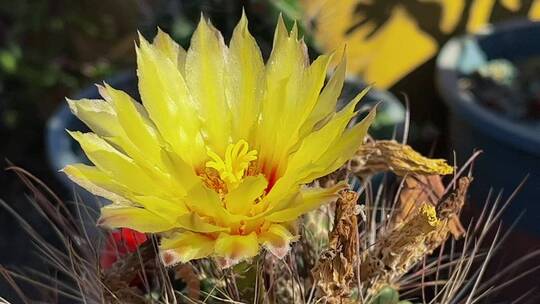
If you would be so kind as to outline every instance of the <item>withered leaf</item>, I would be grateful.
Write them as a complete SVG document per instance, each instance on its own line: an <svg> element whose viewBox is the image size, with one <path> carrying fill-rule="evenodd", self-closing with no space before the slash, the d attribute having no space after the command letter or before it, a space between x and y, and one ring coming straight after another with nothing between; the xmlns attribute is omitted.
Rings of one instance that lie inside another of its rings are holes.
<svg viewBox="0 0 540 304"><path fill-rule="evenodd" d="M347 303L346 299L350 296L352 283L355 277L355 267L358 255L357 248L357 239L358 229L357 216L355 213L358 194L353 191L343 191L336 203L335 219L334 226L330 234L329 248L322 253L313 271L313 276L317 280L319 288L326 297L327 303Z"/></svg>

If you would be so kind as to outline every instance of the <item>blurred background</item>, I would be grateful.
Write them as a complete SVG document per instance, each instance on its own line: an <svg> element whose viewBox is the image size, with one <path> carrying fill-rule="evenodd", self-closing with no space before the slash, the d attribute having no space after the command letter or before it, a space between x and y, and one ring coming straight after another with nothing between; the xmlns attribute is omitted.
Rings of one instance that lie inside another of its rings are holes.
<svg viewBox="0 0 540 304"><path fill-rule="evenodd" d="M134 46L139 31L148 38L153 37L158 26L186 48L202 11L228 39L244 8L250 22L250 29L266 57L271 50L273 31L278 15L282 13L289 27L296 19L309 47L311 56L340 49L346 43L350 91L355 91L369 83L376 87L370 99L384 101L373 132L375 137L386 138L408 131L410 144L424 154L448 158L462 165L476 148L485 150L476 167L470 210L471 216L480 208L492 185L497 191L504 188L503 199L529 174L528 181L507 212L504 224L509 226L517 217L522 216L511 238L512 248L508 254L512 259L536 248L540 242L540 27L534 20L540 19L540 0L275 0L208 0L204 1L148 0L71 1L67 0L0 0L0 157L3 169L11 164L22 167L43 181L64 199L71 198L73 189L57 171L63 164L84 159L63 130L81 127L68 112L64 98L89 97L96 93L92 84L106 80L129 91L134 88L135 53ZM0 208L0 264L39 268L45 267L31 250L32 245L12 215ZM46 237L53 238L47 224L30 205L25 187L11 171L2 171L0 175L0 198L21 214ZM0 279L0 295L11 298L12 292Z"/></svg>

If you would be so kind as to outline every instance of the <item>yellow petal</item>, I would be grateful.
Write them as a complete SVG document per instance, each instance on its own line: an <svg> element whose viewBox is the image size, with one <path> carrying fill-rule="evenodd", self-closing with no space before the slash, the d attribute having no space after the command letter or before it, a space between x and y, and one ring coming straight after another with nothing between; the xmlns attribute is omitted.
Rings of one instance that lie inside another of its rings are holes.
<svg viewBox="0 0 540 304"><path fill-rule="evenodd" d="M219 196L215 191L208 188L201 183L192 188L189 192L186 198L186 203L192 211L197 213L202 216L206 216L214 218L222 218L224 214L225 210L222 205L221 200Z"/></svg>
<svg viewBox="0 0 540 304"><path fill-rule="evenodd" d="M232 115L233 143L242 140L250 140L253 127L256 122L259 114L264 82L264 64L260 50L255 40L249 32L247 19L244 13L240 21L234 30L230 44L229 59L227 63L226 92L226 96L231 108Z"/></svg>
<svg viewBox="0 0 540 304"><path fill-rule="evenodd" d="M358 148L363 142L368 130L368 129L374 120L376 115L376 110L374 107L363 120L352 128L345 131L341 137L337 139L335 145L332 145L330 149L317 161L317 165L308 170L309 174L305 176L302 182L305 183L310 182L317 178L324 176L336 170L344 164L347 160L351 159Z"/></svg>
<svg viewBox="0 0 540 304"><path fill-rule="evenodd" d="M189 232L184 232L178 233L170 237L162 237L160 244L160 253L161 259L165 266L172 266L180 263L186 263L194 259L198 259L210 256L214 250L214 240L202 234Z"/></svg>
<svg viewBox="0 0 540 304"><path fill-rule="evenodd" d="M186 195L188 191L192 189L196 185L200 184L201 180L196 174L193 167L187 163L177 154L167 149L162 149L161 153L161 157L162 161L167 169L167 172L173 176L178 183L176 190L180 193L182 197Z"/></svg>
<svg viewBox="0 0 540 304"><path fill-rule="evenodd" d="M143 208L129 206L125 206L116 204L112 204L101 208L101 215L97 224L109 228L129 228L140 232L149 233L155 233L164 232L169 230L175 228L174 223L165 218L158 215Z"/></svg>
<svg viewBox="0 0 540 304"><path fill-rule="evenodd" d="M346 126L355 114L354 109L356 105L365 94L367 93L368 89L364 89L361 93L333 118L325 125L320 129L308 135L304 140L297 151L291 155L288 165L287 170L284 175L295 176L297 180L293 181L297 183L308 183L312 181L313 176L319 177L327 174L331 172L322 172L321 168L325 168L329 166L329 162L334 163L341 155L334 153L327 153L331 150L337 150L336 146L340 145L341 136ZM272 191L283 191L291 186L285 182L292 182L293 179L285 179L279 180ZM361 145L361 138L357 144ZM326 162L321 162L322 158ZM344 163L345 159L340 165Z"/></svg>
<svg viewBox="0 0 540 304"><path fill-rule="evenodd" d="M259 250L259 246L256 234L252 233L248 235L232 235L221 233L215 243L215 254L223 259L221 261L221 266L225 268L232 266L243 260L256 256Z"/></svg>
<svg viewBox="0 0 540 304"><path fill-rule="evenodd" d="M273 254L280 259L284 258L289 251L290 243L296 239L287 228L282 225L278 224L272 224L267 231L263 232L258 238L259 242L269 251Z"/></svg>
<svg viewBox="0 0 540 304"><path fill-rule="evenodd" d="M162 191L146 174L132 159L118 151L104 140L93 133L70 132L70 135L79 142L85 153L95 166L114 179L120 182L135 193L154 193Z"/></svg>
<svg viewBox="0 0 540 304"><path fill-rule="evenodd" d="M274 222L287 222L295 220L301 215L316 209L322 205L336 199L339 191L345 189L347 186L343 182L333 187L329 188L310 188L302 190L299 196L296 196L294 200L287 205L280 207L278 206L274 209L277 211L265 217L266 220Z"/></svg>
<svg viewBox="0 0 540 304"><path fill-rule="evenodd" d="M216 225L223 226L228 226L250 219L247 216L234 214L225 209L218 193L213 190L208 188L200 182L191 189L185 199L186 204L190 210L204 217L210 217L215 221Z"/></svg>
<svg viewBox="0 0 540 304"><path fill-rule="evenodd" d="M112 201L121 202L128 202L126 195L128 191L126 188L113 181L110 176L109 176L93 166L89 166L82 164L76 164L72 165L69 165L62 169L62 170L72 181L92 193Z"/></svg>
<svg viewBox="0 0 540 304"><path fill-rule="evenodd" d="M117 120L115 111L109 103L103 100L94 100L90 99L72 100L67 99L71 112L87 125L93 132L101 136L117 136L122 133L121 127L119 125Z"/></svg>
<svg viewBox="0 0 540 304"><path fill-rule="evenodd" d="M176 66L177 66L179 70L183 75L184 67L185 63L186 51L172 39L169 35L158 28L158 32L153 41L153 46L172 62Z"/></svg>
<svg viewBox="0 0 540 304"><path fill-rule="evenodd" d="M277 159L281 157L283 152L289 149L285 146L280 146L281 142L279 136L284 132L291 132L296 130L288 130L291 120L285 118L295 105L302 102L301 93L303 83L302 82L304 72L308 65L307 49L305 43L298 41L296 26L289 35L282 18L280 16L275 32L273 49L266 65L266 92L264 100L261 105L261 116L256 138L257 143L255 147L260 153L260 158L266 162L262 166L264 170L269 170L277 163ZM296 117L292 116L294 122L299 123ZM265 172L265 174L270 174L270 172Z"/></svg>
<svg viewBox="0 0 540 304"><path fill-rule="evenodd" d="M105 88L110 97L119 121L126 135L136 148L144 154L143 158L138 160L145 162L148 161L159 166L160 159L161 141L153 125L147 116L146 112L142 106L134 101L129 95L122 91L116 90L106 84Z"/></svg>
<svg viewBox="0 0 540 304"><path fill-rule="evenodd" d="M267 77L269 78L269 82L274 82L270 79L282 79L294 73L294 69L300 69L306 67L309 59L307 53L307 48L305 43L298 41L297 25L295 24L290 34L288 31L281 15L280 14L274 35L273 46L272 52L267 63Z"/></svg>
<svg viewBox="0 0 540 304"><path fill-rule="evenodd" d="M175 223L180 227L193 232L206 233L221 232L225 231L228 232L231 228L222 227L211 224L205 221L195 213L188 213L177 218Z"/></svg>
<svg viewBox="0 0 540 304"><path fill-rule="evenodd" d="M295 148L301 139L300 136L301 129L305 122L309 117L318 99L319 93L324 83L326 76L326 71L333 55L321 55L303 72L296 83L289 80L286 97L289 109L281 114L278 119L282 122L278 124L279 129L275 130L277 143L280 151L274 154L274 161L280 164L287 163L283 160L289 156L291 148ZM278 166L278 175L282 174L285 166Z"/></svg>
<svg viewBox="0 0 540 304"><path fill-rule="evenodd" d="M228 211L234 214L248 214L252 206L258 201L256 201L264 192L268 184L268 183L264 175L259 175L255 176L249 176L243 179L241 184L236 188L228 193L225 197L225 205Z"/></svg>
<svg viewBox="0 0 540 304"><path fill-rule="evenodd" d="M341 93L346 73L346 59L345 55L337 67L334 73L322 91L314 108L308 119L302 127L301 134L304 134L312 131L315 125L334 113L338 98Z"/></svg>
<svg viewBox="0 0 540 304"><path fill-rule="evenodd" d="M205 151L200 131L197 107L192 98L183 77L171 60L161 52L154 49L145 39L140 37L140 46L137 50L137 72L139 79L139 89L144 106L148 112L149 116L163 137L171 146L173 150L184 158L191 165L199 165L204 161Z"/></svg>
<svg viewBox="0 0 540 304"><path fill-rule="evenodd" d="M265 196L261 202L253 206L251 214L257 214L252 218L263 218L269 214L276 211L281 210L286 206L294 202L299 195L300 187L296 182L296 177L289 175L282 178L274 188L272 188L268 195Z"/></svg>
<svg viewBox="0 0 540 304"><path fill-rule="evenodd" d="M226 101L225 90L225 80L226 75L225 66L225 61L227 50L220 33L216 30L201 17L199 24L191 40L191 44L186 57L186 81L194 100L200 107L200 117L207 133L207 142L212 150L220 155L224 153L230 137L230 111Z"/></svg>
<svg viewBox="0 0 540 304"><path fill-rule="evenodd" d="M146 209L163 217L168 219L169 221L174 222L181 216L189 213L189 209L185 205L185 203L179 200L159 198L159 197L149 195L147 196L134 196L133 201Z"/></svg>
<svg viewBox="0 0 540 304"><path fill-rule="evenodd" d="M296 102L292 108L292 113L287 113L291 118L293 117L296 119L288 119L295 123L295 134L298 130L311 115L314 110L321 110L315 108L318 107L319 97L325 81L328 67L334 55L330 54L331 55L322 55L315 59L311 65L305 70L300 87L298 89L300 92L299 100L296 100ZM323 96L323 98L331 98L334 96ZM337 99L333 100L334 106ZM332 113L336 107L332 107ZM332 104L332 101L326 103ZM334 81L335 82L340 81L338 80Z"/></svg>

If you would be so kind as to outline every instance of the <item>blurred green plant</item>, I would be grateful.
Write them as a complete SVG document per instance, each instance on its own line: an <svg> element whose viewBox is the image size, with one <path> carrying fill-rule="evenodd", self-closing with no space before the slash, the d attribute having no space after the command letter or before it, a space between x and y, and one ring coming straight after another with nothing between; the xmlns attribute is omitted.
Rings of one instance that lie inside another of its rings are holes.
<svg viewBox="0 0 540 304"><path fill-rule="evenodd" d="M261 45L263 55L267 56L270 50L274 32L274 26L279 14L283 15L286 24L290 28L294 22L303 16L299 0L241 0L237 1L223 0L201 0L197 1L179 0L163 0L153 2L152 6L148 7L146 15L152 15L152 22L142 30L146 37L154 36L156 23L184 47L188 47L191 36L202 14L211 20L214 25L221 30L226 41L228 41L238 20L244 10L250 21L250 30L252 34ZM302 35L306 32L299 22L299 29ZM306 36L306 41L309 45L310 38Z"/></svg>
<svg viewBox="0 0 540 304"><path fill-rule="evenodd" d="M40 121L44 120L61 100L61 96L71 93L95 79L105 78L118 69L130 63L123 58L131 58L127 54L131 52L138 19L138 8L134 1L125 1L115 0L102 3L87 0L79 1L58 0L53 2L45 0L21 0L19 1L4 1L0 5L0 123L6 127L13 128L25 122L18 119L26 116L35 117L36 112Z"/></svg>
<svg viewBox="0 0 540 304"><path fill-rule="evenodd" d="M387 286L382 289L376 297L371 303L372 304L413 304L409 301L403 301L399 299L399 294L397 290Z"/></svg>
<svg viewBox="0 0 540 304"><path fill-rule="evenodd" d="M137 29L147 37L154 36L157 25L169 33L186 48L202 13L213 21L217 27L223 30L225 39L229 38L243 9L250 18L252 33L262 45L263 54L267 56L270 50L275 20L281 12L289 27L302 15L298 0L244 0L240 1L212 0L189 1L183 0L113 0L105 2L86 0L76 1L20 0L0 3L0 125L11 128L24 123L20 118L35 110L40 121L44 121L62 100L62 96L68 95L99 79L105 79L121 69L134 66L131 57Z"/></svg>

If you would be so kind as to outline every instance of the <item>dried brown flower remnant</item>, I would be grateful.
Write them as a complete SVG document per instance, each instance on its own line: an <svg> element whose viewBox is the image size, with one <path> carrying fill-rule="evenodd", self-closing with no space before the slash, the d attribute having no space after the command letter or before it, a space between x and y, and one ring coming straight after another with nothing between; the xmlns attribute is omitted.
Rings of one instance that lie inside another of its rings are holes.
<svg viewBox="0 0 540 304"><path fill-rule="evenodd" d="M395 141L385 140L379 140L366 143L365 145L360 146L355 155L352 162L352 170L356 175L363 176L380 172L391 171L397 175L404 176L408 174L429 175L445 175L453 172L453 168L447 164L444 159L432 159L424 157L409 146L401 144Z"/></svg>
<svg viewBox="0 0 540 304"><path fill-rule="evenodd" d="M393 227L395 227L406 221L418 213L422 203L428 203L435 206L438 206L444 193L444 187L441 176L437 175L427 176L414 175L405 177L403 188L400 193L398 204L392 222ZM464 203L465 193L462 193L463 197L461 199L460 206L456 211L456 216L449 220L448 226L454 238L457 239L463 235L465 231L459 219L459 213Z"/></svg>
<svg viewBox="0 0 540 304"><path fill-rule="evenodd" d="M367 250L361 255L360 266L360 278L369 290L373 291L377 291L384 286L391 285L404 274L428 252L427 239L430 233L437 230L441 223L437 217L435 207L429 204L423 204L418 214L402 225L396 228L383 237L371 248Z"/></svg>
<svg viewBox="0 0 540 304"><path fill-rule="evenodd" d="M403 186L399 196L399 198L393 220L394 227L406 221L417 214L422 203L428 203L434 206L436 206L444 192L444 186L441 177L437 175L425 176L416 175L406 176L403 182Z"/></svg>
<svg viewBox="0 0 540 304"><path fill-rule="evenodd" d="M357 248L357 237L358 231L357 216L355 212L358 195L355 191L343 191L336 203L335 221L334 226L330 235L329 248L322 253L313 271L314 278L318 282L318 286L327 299L327 303L347 303L346 299L350 296L350 289L353 282L355 282L355 267L358 255Z"/></svg>
<svg viewBox="0 0 540 304"><path fill-rule="evenodd" d="M441 224L437 231L431 234L428 239L428 244L429 252L439 247L448 237L448 233L452 234L454 238L459 238L466 232L459 219L459 215L465 202L466 195L472 179L468 177L461 177L458 181L458 186L456 190L452 192L439 203L436 208Z"/></svg>
<svg viewBox="0 0 540 304"><path fill-rule="evenodd" d="M436 207L429 203L423 203L414 216L410 216L404 223L397 225L394 229L384 236L371 248L363 253L360 260L360 278L372 292L376 292L381 288L387 285L391 286L425 256L431 253L445 242L451 232L456 236L461 236L461 225L459 221L459 214L464 204L466 193L471 181L467 176L459 179L457 189L449 194L438 203Z"/></svg>

